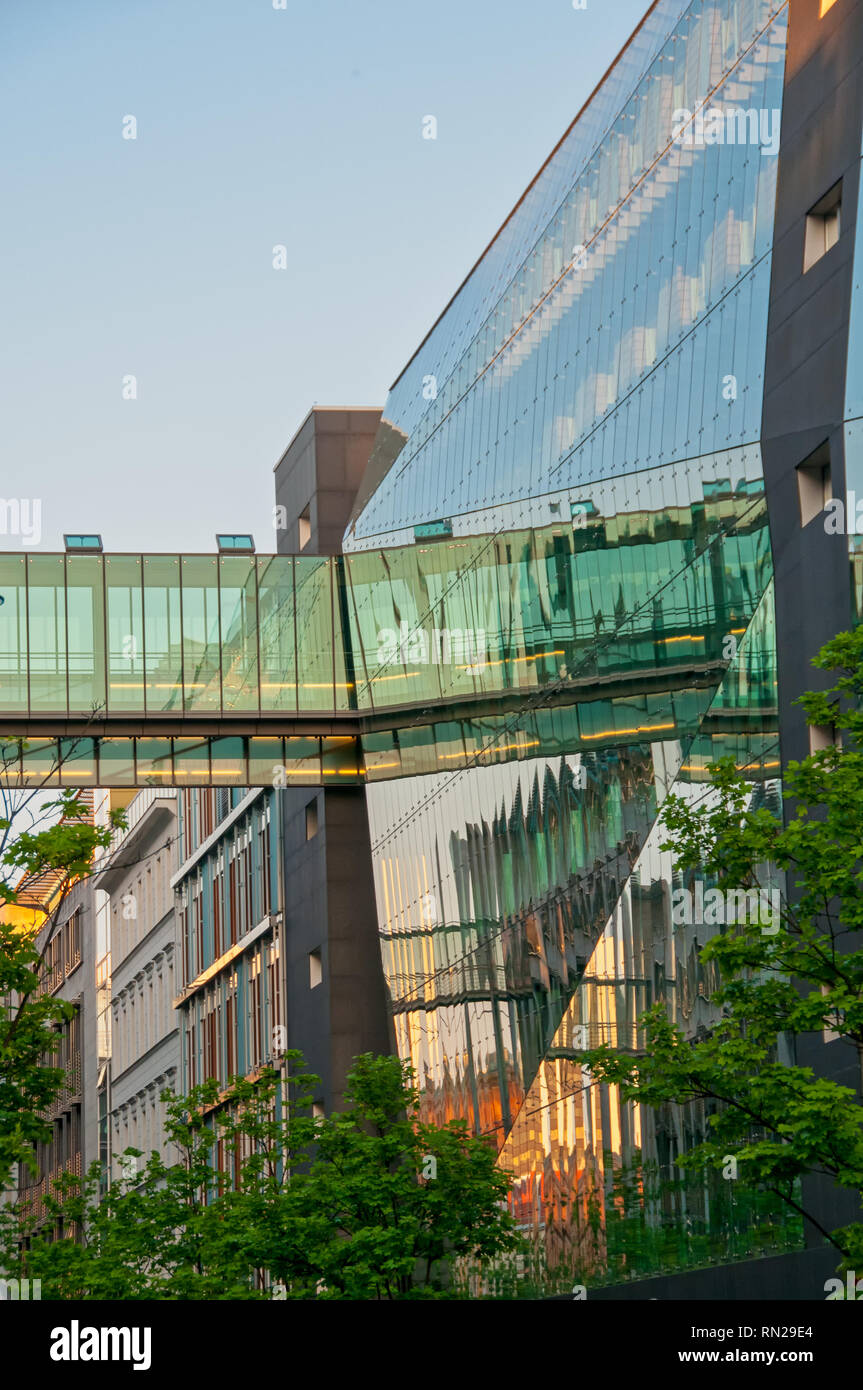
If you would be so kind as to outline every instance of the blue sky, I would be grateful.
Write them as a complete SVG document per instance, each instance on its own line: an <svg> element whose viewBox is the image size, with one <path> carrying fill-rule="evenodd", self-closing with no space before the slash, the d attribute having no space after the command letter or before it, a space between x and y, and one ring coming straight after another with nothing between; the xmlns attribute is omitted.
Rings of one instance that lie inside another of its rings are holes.
<svg viewBox="0 0 863 1390"><path fill-rule="evenodd" d="M289 0L277 11L270 0L4 0L0 9L0 128L3 132L3 216L0 220L3 320L0 348L0 497L42 499L42 549L60 549L63 531L98 530L113 550L213 550L215 530L252 530L260 551L272 550L272 467L312 405L382 405L387 389L642 16L647 0L589 0L581 11L568 0L376 0ZM438 140L422 139L422 118L432 113L438 120ZM273 246L287 246L288 269L273 270ZM123 378L136 377L137 399L123 400ZM123 118L137 120L137 139L123 139Z"/></svg>

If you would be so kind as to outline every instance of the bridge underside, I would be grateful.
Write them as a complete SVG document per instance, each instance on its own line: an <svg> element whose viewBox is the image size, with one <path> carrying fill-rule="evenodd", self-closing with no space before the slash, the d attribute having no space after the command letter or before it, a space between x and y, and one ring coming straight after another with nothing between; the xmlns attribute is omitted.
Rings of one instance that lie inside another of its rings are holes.
<svg viewBox="0 0 863 1390"><path fill-rule="evenodd" d="M293 786L350 785L572 753L703 736L726 737L731 752L739 735L775 729L776 708L768 699L755 708L714 699L724 669L713 662L639 673L626 680L583 682L573 689L561 681L528 697L518 696L378 715L234 721L156 717L142 720L82 715L76 719L4 717L0 734L0 786L127 787L182 785Z"/></svg>

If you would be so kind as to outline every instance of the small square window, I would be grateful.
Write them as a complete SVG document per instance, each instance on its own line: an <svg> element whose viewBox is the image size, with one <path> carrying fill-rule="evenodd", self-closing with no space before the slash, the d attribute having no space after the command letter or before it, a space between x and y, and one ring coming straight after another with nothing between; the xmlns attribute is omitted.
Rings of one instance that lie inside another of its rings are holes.
<svg viewBox="0 0 863 1390"><path fill-rule="evenodd" d="M301 514L298 520L298 542L300 551L304 550L309 543L311 539L310 503Z"/></svg>
<svg viewBox="0 0 863 1390"><path fill-rule="evenodd" d="M833 747L842 748L842 733L834 720L828 724L820 725L809 725L809 749L811 754ZM838 719L838 702L834 701L830 705L831 711L835 710Z"/></svg>
<svg viewBox="0 0 863 1390"><path fill-rule="evenodd" d="M325 1119L325 1109L322 1102L314 1102L312 1105L312 1117L315 1119Z"/></svg>
<svg viewBox="0 0 863 1390"><path fill-rule="evenodd" d="M841 747L841 736L834 723L827 725L809 725L809 749L811 754L833 747Z"/></svg>
<svg viewBox="0 0 863 1390"><path fill-rule="evenodd" d="M844 1035L839 1030L844 1028L844 1013L838 1010L835 1014L829 1015L825 1025L822 1030L823 1043L827 1043L838 1040ZM828 984L821 984L821 994L825 996L830 993ZM830 1024L836 1024L835 1028L830 1026Z"/></svg>
<svg viewBox="0 0 863 1390"><path fill-rule="evenodd" d="M306 805L305 812L305 818L306 840L309 841L317 835L318 831L318 807L316 799Z"/></svg>
<svg viewBox="0 0 863 1390"><path fill-rule="evenodd" d="M814 206L807 215L806 220L803 269L805 274L838 242L841 228L840 216L842 185L841 179Z"/></svg>
<svg viewBox="0 0 863 1390"><path fill-rule="evenodd" d="M310 988L313 989L322 984L323 976L321 950L318 948L309 953L309 980Z"/></svg>
<svg viewBox="0 0 863 1390"><path fill-rule="evenodd" d="M832 492L829 443L825 442L801 463L796 468L801 524L804 528L821 513L832 497Z"/></svg>

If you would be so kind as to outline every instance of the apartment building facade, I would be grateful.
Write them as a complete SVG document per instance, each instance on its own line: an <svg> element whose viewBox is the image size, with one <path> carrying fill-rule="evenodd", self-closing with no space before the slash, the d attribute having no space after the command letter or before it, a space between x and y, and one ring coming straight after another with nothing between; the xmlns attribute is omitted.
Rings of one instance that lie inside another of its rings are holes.
<svg viewBox="0 0 863 1390"><path fill-rule="evenodd" d="M251 1075L265 1066L279 1063L287 1048L284 1034L283 927L278 805L274 793L263 788L183 789L179 794L179 864L172 881L176 896L178 954L174 1003L181 1035L180 1075L182 1091L214 1077L224 1082L234 1075Z"/></svg>
<svg viewBox="0 0 863 1390"><path fill-rule="evenodd" d="M119 835L97 879L97 891L106 898L110 938L109 1012L104 1025L110 1032L110 1073L106 1123L112 1178L130 1179L154 1149L167 1163L173 1153L165 1138L163 1091L179 1091L179 1034L175 1009L176 917L172 880L178 861L177 791L160 788L138 792L126 807L127 829ZM138 1161L124 1156L128 1148L141 1150Z"/></svg>
<svg viewBox="0 0 863 1390"><path fill-rule="evenodd" d="M46 1206L45 1197L57 1197L56 1181L66 1175L81 1179L93 1162L105 1160L99 1130L101 1075L105 1063L104 1046L99 1037L97 971L98 950L95 901L91 879L76 883L36 938L37 946L46 952L39 990L72 1004L72 1016L57 1026L58 1042L49 1064L63 1068L66 1081L44 1116L51 1126L51 1138L36 1145L35 1170L20 1166L18 1196L42 1234L58 1236L74 1234L74 1227L51 1215Z"/></svg>

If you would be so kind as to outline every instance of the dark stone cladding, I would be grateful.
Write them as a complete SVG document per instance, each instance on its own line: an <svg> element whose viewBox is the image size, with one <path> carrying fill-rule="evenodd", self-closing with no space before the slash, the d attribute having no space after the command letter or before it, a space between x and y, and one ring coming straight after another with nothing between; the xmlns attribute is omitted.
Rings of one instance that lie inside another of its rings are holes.
<svg viewBox="0 0 863 1390"><path fill-rule="evenodd" d="M314 791L286 788L276 793L281 799L285 891L284 968L288 1046L302 1051L309 1070L322 1078L317 1096L328 1113L341 1105L346 1075L354 1058L361 1053L393 1054L396 1050L389 1020L375 905L364 788ZM322 984L310 989L309 953L321 952ZM307 840L306 808L313 801L317 807L317 834Z"/></svg>
<svg viewBox="0 0 863 1390"><path fill-rule="evenodd" d="M793 702L803 690L827 687L830 678L811 666L812 657L835 633L852 627L852 592L847 537L827 534L821 516L802 527L795 470L817 447L829 441L833 496L846 496L843 426L863 116L863 0L838 0L820 19L820 0L790 0L789 42L787 52L769 314L762 433L765 480L775 572L780 731L783 764L809 753L808 731L802 709ZM803 261L806 214L841 179L843 183L839 242L804 275ZM840 1042L825 1044L820 1033L798 1039L796 1060L843 1084L860 1089L860 1069L852 1049ZM850 1192L837 1190L828 1180L812 1179L804 1185L804 1203L828 1230L860 1218L859 1204ZM820 1244L820 1234L807 1222L807 1242Z"/></svg>
<svg viewBox="0 0 863 1390"><path fill-rule="evenodd" d="M833 495L844 496L845 478L843 422L863 108L863 0L840 0L819 20L820 0L791 0L783 107L765 374L762 444L776 587L780 728L783 762L809 752L805 717L793 700L802 690L826 686L828 678L811 668L811 658L825 641L851 625L851 586L846 537L827 535L819 517L801 528L795 468L823 443L829 440ZM803 275L806 212L841 178L842 182L841 233L838 243Z"/></svg>
<svg viewBox="0 0 863 1390"><path fill-rule="evenodd" d="M599 1301L669 1301L696 1302L825 1301L825 1283L836 1276L838 1254L828 1248L789 1252L779 1255L642 1279L625 1284L592 1289L586 1286L587 1305ZM554 1301L572 1301L572 1295L557 1295Z"/></svg>
<svg viewBox="0 0 863 1390"><path fill-rule="evenodd" d="M381 413L378 408L329 408L313 407L275 467L275 502L285 508L285 525L277 529L277 546L280 553L303 553L309 555L335 555L341 553L343 535L351 514L357 492L363 478L377 433ZM305 546L300 545L299 518L306 513L310 534Z"/></svg>
<svg viewBox="0 0 863 1390"><path fill-rule="evenodd" d="M322 1078L317 1097L327 1112L341 1104L346 1074L358 1053L396 1053L381 960L365 790L362 786L316 790L287 787L279 790L283 842L284 898L284 969L288 1046L302 1051L310 1071ZM342 537L371 452L380 419L378 408L316 408L312 409L275 467L276 504L285 507L285 525L277 533L279 553L297 553L300 549L299 518L305 513L309 528L303 555L339 555ZM321 952L322 984L310 988L309 953ZM317 832L307 840L306 809L315 802Z"/></svg>

